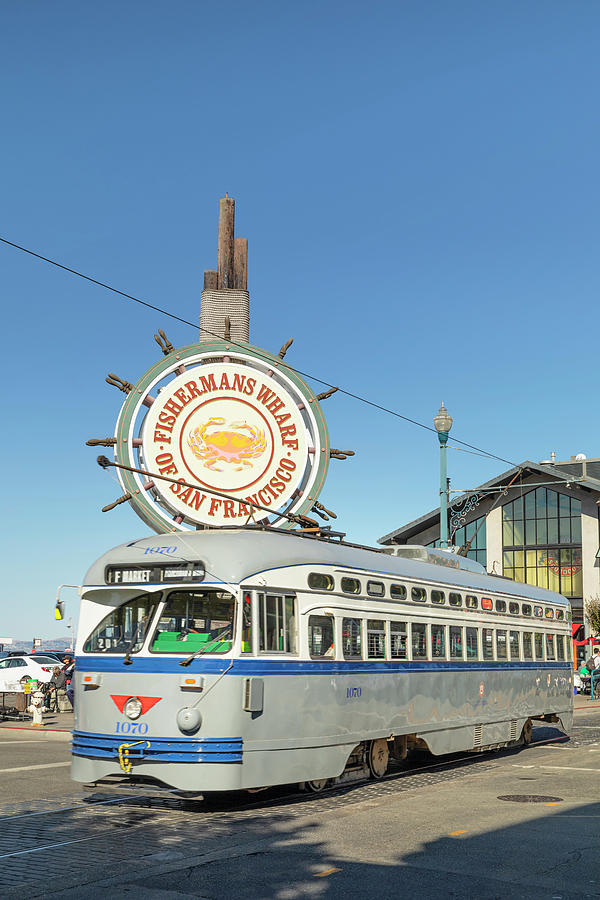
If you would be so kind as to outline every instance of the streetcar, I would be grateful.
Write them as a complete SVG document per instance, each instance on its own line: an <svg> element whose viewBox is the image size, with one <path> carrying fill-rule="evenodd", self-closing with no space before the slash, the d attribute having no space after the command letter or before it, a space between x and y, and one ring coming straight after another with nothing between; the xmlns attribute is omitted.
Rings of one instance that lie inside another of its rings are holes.
<svg viewBox="0 0 600 900"><path fill-rule="evenodd" d="M481 564L448 551L415 546L375 549L278 530L252 527L144 537L112 549L91 566L80 589L81 607L76 651L75 714L72 748L72 779L89 784L112 781L161 785L189 795L297 784L315 792L332 781L364 775L383 777L392 759L401 760L415 747L436 755L516 746L530 741L533 721L553 722L569 732L574 714L569 602L557 593L487 574Z"/></svg>

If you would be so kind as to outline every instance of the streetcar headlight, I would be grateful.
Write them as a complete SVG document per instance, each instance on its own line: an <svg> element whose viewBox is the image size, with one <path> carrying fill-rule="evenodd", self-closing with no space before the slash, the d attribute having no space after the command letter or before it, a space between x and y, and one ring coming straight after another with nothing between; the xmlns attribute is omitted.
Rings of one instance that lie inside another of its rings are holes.
<svg viewBox="0 0 600 900"><path fill-rule="evenodd" d="M140 700L136 697L132 697L125 703L124 708L124 713L128 718L133 719L137 719L141 715L142 711L142 704Z"/></svg>

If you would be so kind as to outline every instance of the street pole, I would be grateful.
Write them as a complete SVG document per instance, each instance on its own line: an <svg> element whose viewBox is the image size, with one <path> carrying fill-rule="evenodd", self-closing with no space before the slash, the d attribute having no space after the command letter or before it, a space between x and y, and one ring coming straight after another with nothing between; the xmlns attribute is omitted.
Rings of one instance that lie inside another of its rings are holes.
<svg viewBox="0 0 600 900"><path fill-rule="evenodd" d="M453 419L449 414L442 401L441 407L438 413L434 418L434 425L438 434L440 449L440 486L439 490L440 498L440 544L442 548L448 548L448 497L447 466L447 444L449 433L453 423Z"/></svg>

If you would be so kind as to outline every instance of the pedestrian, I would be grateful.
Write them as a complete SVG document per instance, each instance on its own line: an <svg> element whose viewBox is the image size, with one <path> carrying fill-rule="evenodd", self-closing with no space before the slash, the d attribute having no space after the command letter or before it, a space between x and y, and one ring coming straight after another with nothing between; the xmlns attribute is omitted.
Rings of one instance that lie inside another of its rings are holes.
<svg viewBox="0 0 600 900"><path fill-rule="evenodd" d="M586 661L586 667L590 675L590 680L591 686L594 685L600 681L600 647L597 646L593 648L591 657Z"/></svg>
<svg viewBox="0 0 600 900"><path fill-rule="evenodd" d="M66 693L72 707L74 708L74 672L75 664L72 658L66 657L63 671L66 677L67 685Z"/></svg>
<svg viewBox="0 0 600 900"><path fill-rule="evenodd" d="M45 687L46 695L53 695L55 710L57 712L59 711L58 694L58 690L66 690L66 676L59 666L55 666L53 669L53 673L51 679Z"/></svg>

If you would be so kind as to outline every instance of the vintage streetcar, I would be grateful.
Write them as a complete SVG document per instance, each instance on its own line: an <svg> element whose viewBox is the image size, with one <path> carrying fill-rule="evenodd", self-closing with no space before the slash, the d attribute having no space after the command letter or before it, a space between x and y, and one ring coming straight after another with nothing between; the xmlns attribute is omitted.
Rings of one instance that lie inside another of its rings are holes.
<svg viewBox="0 0 600 900"><path fill-rule="evenodd" d="M286 532L253 527L147 537L111 549L89 569L83 587L76 655L76 691L72 775L79 782L92 783L118 776L125 781L158 783L188 794L227 791L295 783L319 791L330 779L384 775L391 756L401 760L411 748L427 749L435 755L528 744L534 720L557 722L568 732L572 721L573 693L568 600L555 593L487 574L480 564L446 551L413 546L379 550Z"/></svg>

